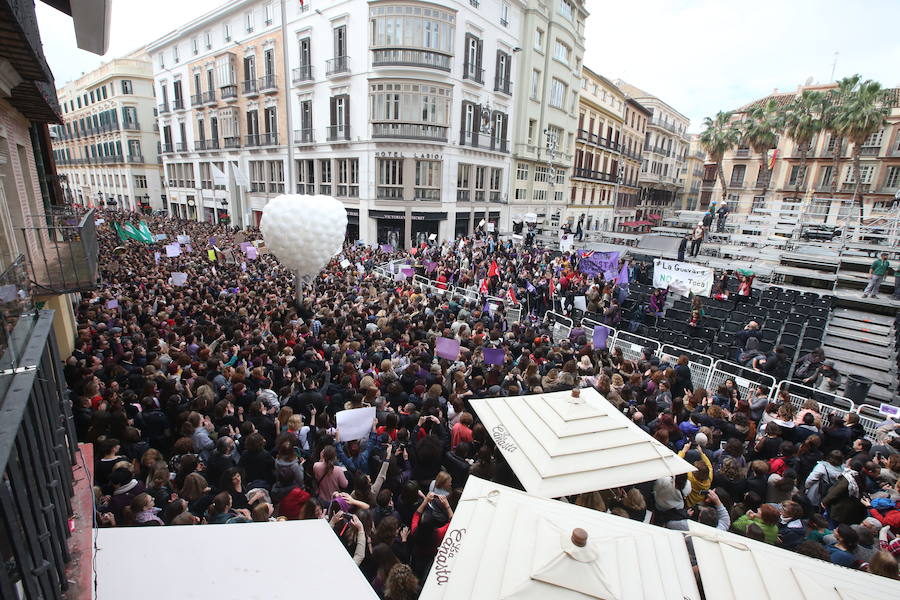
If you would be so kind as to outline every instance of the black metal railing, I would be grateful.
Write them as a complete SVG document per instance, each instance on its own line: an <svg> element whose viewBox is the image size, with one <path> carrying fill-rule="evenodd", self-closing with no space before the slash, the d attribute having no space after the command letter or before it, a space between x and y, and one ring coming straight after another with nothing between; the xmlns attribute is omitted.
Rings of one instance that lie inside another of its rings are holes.
<svg viewBox="0 0 900 600"><path fill-rule="evenodd" d="M240 137L236 136L231 137L224 137L223 142L224 148L229 149L241 148L241 142Z"/></svg>
<svg viewBox="0 0 900 600"><path fill-rule="evenodd" d="M228 84L230 85L221 86L221 96L222 100L232 100L237 98L237 85L233 84Z"/></svg>
<svg viewBox="0 0 900 600"><path fill-rule="evenodd" d="M169 104L167 102L159 104L158 109L159 114L164 114L169 112Z"/></svg>
<svg viewBox="0 0 900 600"><path fill-rule="evenodd" d="M327 136L328 141L350 140L350 126L348 125L327 126Z"/></svg>
<svg viewBox="0 0 900 600"><path fill-rule="evenodd" d="M0 317L4 326L0 330L0 357L4 356L8 350L15 356L21 354L24 348L20 346L24 341L11 336L20 317L33 312L31 284L24 255L19 255L13 262L0 276Z"/></svg>
<svg viewBox="0 0 900 600"><path fill-rule="evenodd" d="M278 145L279 141L278 134L277 132L270 132L264 133L259 135L260 145L265 146Z"/></svg>
<svg viewBox="0 0 900 600"><path fill-rule="evenodd" d="M295 84L302 82L313 81L313 67L308 63L292 69L292 82Z"/></svg>
<svg viewBox="0 0 900 600"><path fill-rule="evenodd" d="M260 145L260 134L250 134L245 137L245 147L255 147Z"/></svg>
<svg viewBox="0 0 900 600"><path fill-rule="evenodd" d="M216 94L215 90L210 90L201 94L204 104L216 104Z"/></svg>
<svg viewBox="0 0 900 600"><path fill-rule="evenodd" d="M21 249L25 247L29 276L33 283L47 293L69 293L94 289L97 281L98 249L94 209L81 214L66 210L47 214L29 215L26 220L29 226L18 228Z"/></svg>
<svg viewBox="0 0 900 600"><path fill-rule="evenodd" d="M409 66L430 68L450 72L452 64L452 56L428 50L405 48L379 48L373 50L373 66Z"/></svg>
<svg viewBox="0 0 900 600"><path fill-rule="evenodd" d="M448 128L444 126L408 123L373 123L373 129L372 134L373 138L411 139L446 142L448 138Z"/></svg>
<svg viewBox="0 0 900 600"><path fill-rule="evenodd" d="M181 141L183 142L177 142L176 145L176 151L179 152L188 152L189 150L188 144L189 143Z"/></svg>
<svg viewBox="0 0 900 600"><path fill-rule="evenodd" d="M250 79L243 82L242 90L245 95L253 95L258 94L258 87L256 79Z"/></svg>
<svg viewBox="0 0 900 600"><path fill-rule="evenodd" d="M173 106L173 110L183 110L184 108L184 102L182 98L177 98L175 99L174 99L172 104Z"/></svg>
<svg viewBox="0 0 900 600"><path fill-rule="evenodd" d="M310 144L315 142L314 129L310 128L303 128L305 129L294 130L294 144Z"/></svg>
<svg viewBox="0 0 900 600"><path fill-rule="evenodd" d="M71 403L66 395L59 354L53 329L53 311L34 311L18 320L10 335L22 341L22 352L14 357L8 350L0 359L0 402L4 416L0 423L0 539L2 543L4 564L0 571L0 594L3 598L62 599L67 586L66 565L72 559L68 548L69 526L74 485L72 468L75 463L76 439L71 412Z"/></svg>
<svg viewBox="0 0 900 600"><path fill-rule="evenodd" d="M495 78L494 90L503 93L507 95L511 95L511 90L512 82L507 79L503 79Z"/></svg>
<svg viewBox="0 0 900 600"><path fill-rule="evenodd" d="M495 138L489 134L478 134L471 132L464 132L461 136L459 145L488 150L505 153L509 153L508 140L499 139Z"/></svg>
<svg viewBox="0 0 900 600"><path fill-rule="evenodd" d="M475 65L470 63L465 65L464 64L463 74L463 78L480 84L484 84L484 74L485 70L483 68L479 68Z"/></svg>
<svg viewBox="0 0 900 600"><path fill-rule="evenodd" d="M258 78L258 89L263 92L272 91L277 91L277 85L276 78L275 74L268 74Z"/></svg>
<svg viewBox="0 0 900 600"><path fill-rule="evenodd" d="M349 65L349 56L340 56L326 60L326 75L328 76L345 73L349 73L350 70Z"/></svg>
<svg viewBox="0 0 900 600"><path fill-rule="evenodd" d="M219 149L219 139L208 139L204 141L204 145L206 150L215 150Z"/></svg>
<svg viewBox="0 0 900 600"><path fill-rule="evenodd" d="M200 93L192 95L191 96L191 105L194 106L199 106L203 104L203 95Z"/></svg>
<svg viewBox="0 0 900 600"><path fill-rule="evenodd" d="M122 127L127 130L140 130L140 123L136 120L127 119L122 122Z"/></svg>

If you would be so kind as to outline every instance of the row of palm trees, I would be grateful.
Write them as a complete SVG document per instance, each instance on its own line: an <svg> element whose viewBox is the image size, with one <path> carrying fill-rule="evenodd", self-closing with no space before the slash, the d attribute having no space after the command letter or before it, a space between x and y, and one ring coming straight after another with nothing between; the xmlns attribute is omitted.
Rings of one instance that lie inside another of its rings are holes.
<svg viewBox="0 0 900 600"><path fill-rule="evenodd" d="M723 156L742 143L760 155L763 196L767 194L770 179L769 150L776 147L780 136L785 135L793 140L799 150L800 166L794 189L795 197L800 198L800 187L806 177L807 157L812 141L819 132L826 132L834 140L831 190L836 190L839 180L839 162L845 142L852 145L851 154L853 174L855 183L850 204L856 203L859 193L861 176L860 159L862 145L869 136L880 131L890 110L890 94L877 81L863 80L857 75L840 80L835 87L825 91L805 90L796 96L786 105L780 105L773 97L738 116L734 111L720 112L713 118L706 117L699 141L712 161L716 163L717 174L722 186L722 202L727 201L728 189L722 165ZM864 210L860 199L859 209L861 218Z"/></svg>

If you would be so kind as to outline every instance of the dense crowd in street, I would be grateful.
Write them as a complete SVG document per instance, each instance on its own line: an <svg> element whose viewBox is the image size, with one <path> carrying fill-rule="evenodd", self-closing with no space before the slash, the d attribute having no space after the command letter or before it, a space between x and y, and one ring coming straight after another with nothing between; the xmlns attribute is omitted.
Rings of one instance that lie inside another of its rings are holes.
<svg viewBox="0 0 900 600"><path fill-rule="evenodd" d="M169 239L160 243L122 242L108 226L99 226L102 286L79 302L76 348L64 367L80 440L94 443L97 520L105 527L231 524L289 519L325 519L379 595L392 600L416 599L469 475L516 486L515 477L468 403L470 399L552 392L591 384L651 436L693 464L697 471L621 489L599 490L562 500L673 529L686 529L689 518L844 566L898 578L900 522L900 429L888 421L868 440L856 418L828 418L813 400L800 409L784 398L771 402L767 388L743 396L732 380L712 390L693 387L686 357L669 364L648 353L640 360L627 360L619 350L593 349L589 333L575 330L569 339L554 341L540 316L553 307L553 298L584 294L588 309L615 327L621 320L628 286L579 273L570 256L483 236L419 248L411 258L415 272L437 282L485 292L523 308L520 322L509 323L504 304L489 305L420 290L407 278L376 275L375 267L402 255L387 248L348 245L295 300L294 280L262 246L258 252L242 252L238 244L260 239L259 232L148 216L150 230ZM335 423L337 411L371 405L377 416L366 439L345 441ZM458 360L436 357L435 338L460 340ZM179 257L168 257L161 249L180 235L191 237ZM504 365L485 364L485 348L504 349ZM651 281L647 265L631 265L631 281ZM108 223L122 216L107 212L99 216Z"/></svg>

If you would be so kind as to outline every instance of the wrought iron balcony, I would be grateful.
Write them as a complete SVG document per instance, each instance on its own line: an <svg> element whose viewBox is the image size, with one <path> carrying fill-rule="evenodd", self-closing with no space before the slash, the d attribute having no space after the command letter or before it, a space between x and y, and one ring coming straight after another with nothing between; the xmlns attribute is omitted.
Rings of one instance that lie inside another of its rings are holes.
<svg viewBox="0 0 900 600"><path fill-rule="evenodd" d="M293 69L292 70L292 83L296 85L300 83L313 81L313 67L309 64L305 64Z"/></svg>
<svg viewBox="0 0 900 600"><path fill-rule="evenodd" d="M326 65L326 75L331 76L343 74L349 74L350 70L349 65L349 56L340 56L327 60Z"/></svg>
<svg viewBox="0 0 900 600"><path fill-rule="evenodd" d="M263 146L267 146L278 145L279 141L278 134L277 132L271 132L267 133L259 134L259 145Z"/></svg>
<svg viewBox="0 0 900 600"><path fill-rule="evenodd" d="M4 412L0 433L0 472L3 478L3 492L0 496L0 514L4 523L4 567L0 573L0 589L4 590L3 598L33 598L62 599L67 588L71 594L75 586L69 585L69 562L74 558L70 548L70 518L73 513L74 473L77 439L73 424L70 399L63 391L66 385L59 366L66 357L59 356L55 340L52 311L32 310L22 314L12 326L7 322L2 335L16 341L5 348L0 367L4 373L0 379ZM4 313L10 310L10 303L4 302Z"/></svg>
<svg viewBox="0 0 900 600"><path fill-rule="evenodd" d="M257 79L251 79L243 81L242 90L243 94L247 96L253 96L258 95L259 92L257 83Z"/></svg>
<svg viewBox="0 0 900 600"><path fill-rule="evenodd" d="M864 146L860 148L860 156L878 156L880 152L881 148L880 146Z"/></svg>
<svg viewBox="0 0 900 600"><path fill-rule="evenodd" d="M54 293L71 293L95 288L97 278L98 250L94 210L79 214L69 210L63 210L56 212L30 216L26 218L27 226L18 229L20 247L25 248L30 279L44 290L50 290Z"/></svg>
<svg viewBox="0 0 900 600"><path fill-rule="evenodd" d="M223 137L223 147L226 149L236 149L241 147L241 140L239 136L235 136L231 137Z"/></svg>
<svg viewBox="0 0 900 600"><path fill-rule="evenodd" d="M176 151L179 152L187 152L189 151L188 144L187 142L180 142L176 143Z"/></svg>
<svg viewBox="0 0 900 600"><path fill-rule="evenodd" d="M159 104L158 109L159 114L165 114L169 112L170 112L169 106L170 105L166 102Z"/></svg>
<svg viewBox="0 0 900 600"><path fill-rule="evenodd" d="M237 99L237 85L233 84L221 86L221 97L223 101L229 101Z"/></svg>
<svg viewBox="0 0 900 600"><path fill-rule="evenodd" d="M616 182L616 178L614 174L595 170L580 168L575 168L573 172L573 177L576 178L587 179L600 182L615 184Z"/></svg>
<svg viewBox="0 0 900 600"><path fill-rule="evenodd" d="M260 145L260 134L250 134L245 137L245 147L256 147Z"/></svg>
<svg viewBox="0 0 900 600"><path fill-rule="evenodd" d="M463 79L471 81L480 84L484 84L484 68L479 68L473 64L465 64L463 71Z"/></svg>
<svg viewBox="0 0 900 600"><path fill-rule="evenodd" d="M220 147L218 139L208 139L204 141L204 145L206 150L216 150Z"/></svg>
<svg viewBox="0 0 900 600"><path fill-rule="evenodd" d="M265 93L274 92L278 90L276 78L275 74L268 74L258 78L258 88L261 92Z"/></svg>
<svg viewBox="0 0 900 600"><path fill-rule="evenodd" d="M310 128L306 128L304 129L294 130L294 144L311 144L315 142L314 129Z"/></svg>
<svg viewBox="0 0 900 600"><path fill-rule="evenodd" d="M140 130L140 126L139 121L135 120L128 119L123 121L122 125L123 129L130 130Z"/></svg>
<svg viewBox="0 0 900 600"><path fill-rule="evenodd" d="M144 163L144 158L142 154L129 154L126 160L130 163Z"/></svg>
<svg viewBox="0 0 900 600"><path fill-rule="evenodd" d="M211 90L201 94L203 101L203 103L208 105L212 104L216 104L217 100L216 99L216 94L215 90Z"/></svg>
<svg viewBox="0 0 900 600"><path fill-rule="evenodd" d="M373 138L404 139L409 139L433 141L447 142L447 127L432 125L405 123L373 123Z"/></svg>
<svg viewBox="0 0 900 600"><path fill-rule="evenodd" d="M512 82L507 79L501 79L495 78L494 91L500 92L508 95L512 94L511 90Z"/></svg>
<svg viewBox="0 0 900 600"><path fill-rule="evenodd" d="M174 99L172 104L173 106L173 110L184 110L184 100L181 98L178 98Z"/></svg>
<svg viewBox="0 0 900 600"><path fill-rule="evenodd" d="M492 151L505 153L509 153L508 141L495 138L489 134L480 134L469 132L465 132L460 139L460 145L475 148Z"/></svg>
<svg viewBox="0 0 900 600"><path fill-rule="evenodd" d="M334 125L328 127L327 130L328 141L332 142L337 141L350 141L350 125Z"/></svg>
<svg viewBox="0 0 900 600"><path fill-rule="evenodd" d="M373 52L373 66L403 66L422 67L451 72L452 56L428 50L405 48L375 48Z"/></svg>
<svg viewBox="0 0 900 600"><path fill-rule="evenodd" d="M192 95L191 96L191 105L195 107L203 104L203 95L200 93Z"/></svg>

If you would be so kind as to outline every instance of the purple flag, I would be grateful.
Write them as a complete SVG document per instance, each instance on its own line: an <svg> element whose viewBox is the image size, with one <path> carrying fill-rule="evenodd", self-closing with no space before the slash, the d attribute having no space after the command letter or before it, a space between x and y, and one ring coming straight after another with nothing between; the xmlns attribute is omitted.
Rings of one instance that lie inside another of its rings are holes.
<svg viewBox="0 0 900 600"><path fill-rule="evenodd" d="M533 293L537 290L536 289L530 281L526 283L526 288L529 293Z"/></svg>
<svg viewBox="0 0 900 600"><path fill-rule="evenodd" d="M400 269L401 273L407 277L412 277L415 273L415 272L414 268L410 267L404 267Z"/></svg>
<svg viewBox="0 0 900 600"><path fill-rule="evenodd" d="M484 363L491 365L503 365L505 358L505 352L503 349L483 348Z"/></svg>
<svg viewBox="0 0 900 600"><path fill-rule="evenodd" d="M390 253L394 251L393 245L389 244L382 244L380 247L381 251L386 253Z"/></svg>
<svg viewBox="0 0 900 600"><path fill-rule="evenodd" d="M428 261L424 261L425 270L429 273L433 272L437 270L437 262Z"/></svg>
<svg viewBox="0 0 900 600"><path fill-rule="evenodd" d="M611 329L602 325L598 325L594 327L593 334L593 343L594 349L606 349L608 337Z"/></svg>
<svg viewBox="0 0 900 600"><path fill-rule="evenodd" d="M594 252L586 253L582 257L579 263L579 270L589 276L595 276L603 272L605 278L612 279L618 275L619 267L618 269L619 251L611 252Z"/></svg>
<svg viewBox="0 0 900 600"><path fill-rule="evenodd" d="M208 241L209 245L212 246L216 246L217 242L216 237L210 237Z"/></svg>
<svg viewBox="0 0 900 600"><path fill-rule="evenodd" d="M629 284L628 263L623 263L622 267L618 276L618 285L623 286Z"/></svg>
<svg viewBox="0 0 900 600"><path fill-rule="evenodd" d="M459 340L441 337L437 337L435 343L435 354L440 357L450 360L456 360L459 354L460 344Z"/></svg>
<svg viewBox="0 0 900 600"><path fill-rule="evenodd" d="M243 242L239 244L239 249L240 247L241 251L246 253L246 251L248 247L252 247L254 245L250 242Z"/></svg>

